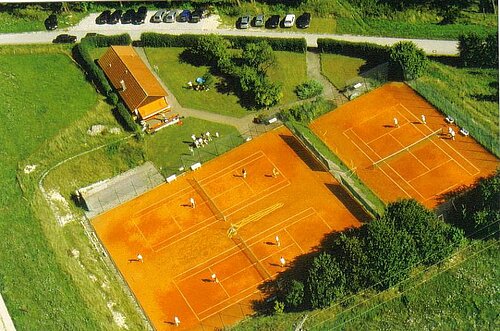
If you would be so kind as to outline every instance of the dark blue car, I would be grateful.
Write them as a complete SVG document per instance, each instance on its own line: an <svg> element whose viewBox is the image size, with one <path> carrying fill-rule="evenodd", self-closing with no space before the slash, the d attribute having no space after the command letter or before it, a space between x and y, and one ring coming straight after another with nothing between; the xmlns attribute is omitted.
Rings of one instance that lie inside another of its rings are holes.
<svg viewBox="0 0 500 331"><path fill-rule="evenodd" d="M178 17L178 21L181 22L187 22L191 20L191 12L188 10L183 10L179 16Z"/></svg>

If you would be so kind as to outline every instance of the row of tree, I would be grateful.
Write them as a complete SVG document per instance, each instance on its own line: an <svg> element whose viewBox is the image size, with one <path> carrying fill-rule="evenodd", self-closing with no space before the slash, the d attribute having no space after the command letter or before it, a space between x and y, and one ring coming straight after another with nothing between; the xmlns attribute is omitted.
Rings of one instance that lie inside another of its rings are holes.
<svg viewBox="0 0 500 331"><path fill-rule="evenodd" d="M185 57L192 63L199 65L205 65L209 66L218 73L228 77L236 83L237 91L241 93L243 98L250 101L255 107L259 108L272 106L278 103L281 99L283 95L281 85L270 80L267 75L268 69L276 63L276 57L270 45L265 41L254 43L249 43L244 46L241 56L237 56L236 53L231 51L231 42L221 36L212 34L201 37L190 47L186 50Z"/></svg>
<svg viewBox="0 0 500 331"><path fill-rule="evenodd" d="M393 286L408 277L412 269L420 265L428 266L441 261L449 256L464 240L463 231L447 224L437 218L435 214L414 200L401 200L388 205L383 216L366 224L359 228L349 230L336 234L324 243L321 252L302 268L302 272L283 274L282 278L275 282L278 302L287 310L297 310L327 307L348 295L366 289L383 290Z"/></svg>

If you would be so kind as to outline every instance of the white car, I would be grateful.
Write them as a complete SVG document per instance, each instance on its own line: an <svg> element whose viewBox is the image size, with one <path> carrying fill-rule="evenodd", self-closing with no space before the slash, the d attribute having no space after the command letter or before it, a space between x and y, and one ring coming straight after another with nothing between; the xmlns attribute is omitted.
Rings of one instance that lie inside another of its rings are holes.
<svg viewBox="0 0 500 331"><path fill-rule="evenodd" d="M295 15L293 14L287 14L283 22L283 27L288 28L292 27L294 25L295 19Z"/></svg>

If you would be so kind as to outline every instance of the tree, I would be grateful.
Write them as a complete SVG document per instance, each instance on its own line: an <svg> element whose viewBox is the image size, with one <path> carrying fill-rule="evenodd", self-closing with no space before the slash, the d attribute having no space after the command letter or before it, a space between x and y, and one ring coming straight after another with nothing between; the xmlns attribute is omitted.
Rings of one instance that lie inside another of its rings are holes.
<svg viewBox="0 0 500 331"><path fill-rule="evenodd" d="M258 107L270 107L276 105L282 99L283 95L282 88L281 84L271 81L264 76L261 80L261 84L257 85L255 91L255 102Z"/></svg>
<svg viewBox="0 0 500 331"><path fill-rule="evenodd" d="M304 298L304 284L301 282L294 279L290 281L287 285L285 292L285 296L284 300L285 304L288 308L296 308L302 305Z"/></svg>
<svg viewBox="0 0 500 331"><path fill-rule="evenodd" d="M459 46L458 46L462 63L466 67L491 67L495 68L498 67L498 32L482 37L475 33L464 34L459 36Z"/></svg>
<svg viewBox="0 0 500 331"><path fill-rule="evenodd" d="M383 217L367 224L367 228L365 242L365 246L367 257L367 285L373 285L376 289L384 290L394 285L401 280L406 278L417 260L417 256L414 242L410 235L405 231L400 231L394 228L393 223Z"/></svg>
<svg viewBox="0 0 500 331"><path fill-rule="evenodd" d="M384 217L390 222L394 228L400 231L404 231L414 240L417 256L419 261L426 265L430 265L440 261L450 255L457 246L461 243L463 236L459 230L458 232L449 225L438 219L436 215L414 199L404 199L392 203L387 206Z"/></svg>
<svg viewBox="0 0 500 331"><path fill-rule="evenodd" d="M421 76L425 70L428 62L427 58L423 50L419 48L412 42L401 41L393 45L390 50L390 62L391 68L396 77L402 78L405 80L412 80Z"/></svg>
<svg viewBox="0 0 500 331"><path fill-rule="evenodd" d="M276 56L273 50L269 44L265 40L257 43L249 43L245 45L243 50L242 57L243 61L248 65L256 69L261 72L266 73L268 69L276 63Z"/></svg>
<svg viewBox="0 0 500 331"><path fill-rule="evenodd" d="M368 277L367 270L368 257L366 253L364 236L365 238L366 235L362 233L366 231L366 227L359 229L354 229L342 232L333 244L333 253L337 258L343 270L346 277L349 281L346 286L353 292L358 291L366 287L366 281Z"/></svg>
<svg viewBox="0 0 500 331"><path fill-rule="evenodd" d="M219 62L223 62L230 58L230 54L228 49L230 48L231 44L228 40L218 35L211 34L202 36L196 40L193 46L188 49L190 56L194 62L201 65L218 66Z"/></svg>
<svg viewBox="0 0 500 331"><path fill-rule="evenodd" d="M322 253L314 259L311 267L308 271L307 286L309 294L310 305L314 308L324 308L329 306L334 301L344 295L344 291L346 280L343 272L338 262L332 256L327 253Z"/></svg>

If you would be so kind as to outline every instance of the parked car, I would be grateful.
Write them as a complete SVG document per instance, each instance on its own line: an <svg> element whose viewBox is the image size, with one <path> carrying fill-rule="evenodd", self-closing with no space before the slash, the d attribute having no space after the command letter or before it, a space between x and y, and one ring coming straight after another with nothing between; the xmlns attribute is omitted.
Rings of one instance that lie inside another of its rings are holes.
<svg viewBox="0 0 500 331"><path fill-rule="evenodd" d="M249 15L245 15L240 18L239 27L241 29L247 29L250 25L250 17Z"/></svg>
<svg viewBox="0 0 500 331"><path fill-rule="evenodd" d="M45 21L44 23L47 30L53 30L57 28L58 26L57 16L55 14L51 14Z"/></svg>
<svg viewBox="0 0 500 331"><path fill-rule="evenodd" d="M265 22L265 16L263 14L259 14L255 17L254 26L256 27L260 27L264 26Z"/></svg>
<svg viewBox="0 0 500 331"><path fill-rule="evenodd" d="M178 16L178 21L181 22L186 22L190 21L191 17L191 12L188 10L183 10Z"/></svg>
<svg viewBox="0 0 500 331"><path fill-rule="evenodd" d="M128 9L123 15L121 19L121 23L124 24L130 24L134 18L136 14L134 9Z"/></svg>
<svg viewBox="0 0 500 331"><path fill-rule="evenodd" d="M302 29L310 27L311 15L312 14L305 12L297 18L296 22L296 26L299 28L303 28Z"/></svg>
<svg viewBox="0 0 500 331"><path fill-rule="evenodd" d="M278 15L273 15L267 20L266 25L266 27L269 28L277 28L279 25L280 20L280 16Z"/></svg>
<svg viewBox="0 0 500 331"><path fill-rule="evenodd" d="M295 21L295 15L293 14L287 14L284 19L283 22L283 27L287 28L291 28L294 25Z"/></svg>
<svg viewBox="0 0 500 331"><path fill-rule="evenodd" d="M75 43L77 39L77 37L73 35L65 34L59 34L53 41L53 43Z"/></svg>
<svg viewBox="0 0 500 331"><path fill-rule="evenodd" d="M147 8L144 6L140 6L136 14L132 21L132 23L137 25L142 24L144 24L146 19L147 13Z"/></svg>
<svg viewBox="0 0 500 331"><path fill-rule="evenodd" d="M171 10L164 16L163 21L167 23L174 23L176 21L177 13L178 15L178 10Z"/></svg>
<svg viewBox="0 0 500 331"><path fill-rule="evenodd" d="M158 10L153 16L152 15L151 22L156 23L161 23L163 20L165 16L168 12L166 9L160 9L162 10Z"/></svg>
<svg viewBox="0 0 500 331"><path fill-rule="evenodd" d="M196 9L196 10L192 12L190 21L189 22L193 23L197 23L202 19L203 11L200 9Z"/></svg>
<svg viewBox="0 0 500 331"><path fill-rule="evenodd" d="M108 23L108 21L111 15L111 11L109 10L104 10L100 15L99 14L95 20L95 23L100 25Z"/></svg>
<svg viewBox="0 0 500 331"><path fill-rule="evenodd" d="M107 22L109 24L116 24L121 21L120 20L122 16L122 10L118 10L120 9L116 10L110 15L110 16Z"/></svg>

